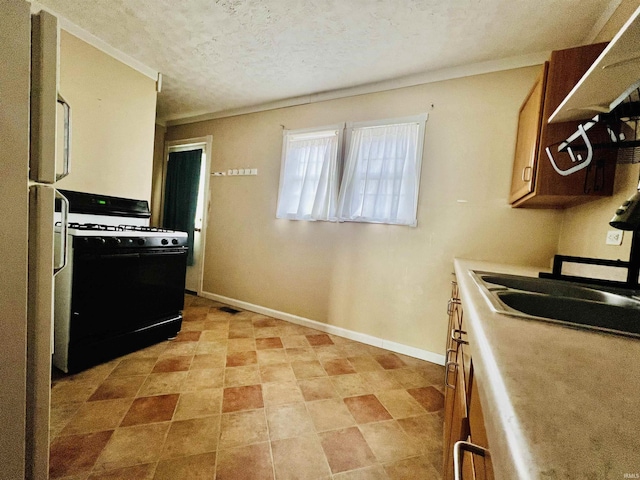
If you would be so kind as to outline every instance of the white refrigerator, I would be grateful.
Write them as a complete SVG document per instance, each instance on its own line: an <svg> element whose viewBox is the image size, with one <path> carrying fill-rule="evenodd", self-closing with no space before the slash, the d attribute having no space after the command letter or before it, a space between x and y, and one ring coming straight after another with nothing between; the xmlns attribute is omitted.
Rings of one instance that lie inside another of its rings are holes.
<svg viewBox="0 0 640 480"><path fill-rule="evenodd" d="M14 479L48 479L49 434L53 303L53 277L66 263L66 225L61 226L58 236L61 241L55 243L54 214L56 197L60 198L62 224L66 224L67 202L55 189L55 183L69 173L70 145L70 109L58 93L59 28L55 17L44 12L32 16L30 4L24 0L0 0L0 161L0 191L2 195L2 225L0 229L0 253L3 263L0 272L0 313L2 333L0 342L0 478Z"/></svg>

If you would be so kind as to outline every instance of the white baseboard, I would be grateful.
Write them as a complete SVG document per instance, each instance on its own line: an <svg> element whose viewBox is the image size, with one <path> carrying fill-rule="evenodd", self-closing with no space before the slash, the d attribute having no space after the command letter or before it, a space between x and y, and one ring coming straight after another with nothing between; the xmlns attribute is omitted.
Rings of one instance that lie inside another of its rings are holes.
<svg viewBox="0 0 640 480"><path fill-rule="evenodd" d="M282 320L298 325L318 330L327 333L388 350L397 353L427 361L440 365L444 365L445 361L444 355L438 354L425 350L405 345L358 332L287 313L212 293L203 291L199 294L205 298Z"/></svg>

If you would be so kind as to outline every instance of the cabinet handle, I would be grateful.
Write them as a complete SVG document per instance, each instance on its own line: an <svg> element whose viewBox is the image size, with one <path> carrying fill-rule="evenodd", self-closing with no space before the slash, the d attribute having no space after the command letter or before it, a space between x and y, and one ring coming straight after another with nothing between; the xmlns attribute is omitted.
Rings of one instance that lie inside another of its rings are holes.
<svg viewBox="0 0 640 480"><path fill-rule="evenodd" d="M465 335L468 333L459 329L453 329L451 331L451 339L457 343L459 344L468 345L469 343L468 341L464 340L460 337L464 334ZM460 336L456 337L456 333L460 334L458 335Z"/></svg>
<svg viewBox="0 0 640 480"><path fill-rule="evenodd" d="M445 364L445 386L454 390L455 390L455 384L449 384L448 379L448 374L451 372L455 372L457 376L457 373L458 365L456 362L450 361ZM455 367L452 371L449 367L453 365Z"/></svg>
<svg viewBox="0 0 640 480"><path fill-rule="evenodd" d="M523 168L522 175L522 181L527 182L531 181L532 173L532 168L531 166L527 166Z"/></svg>
<svg viewBox="0 0 640 480"><path fill-rule="evenodd" d="M466 451L475 454L485 457L489 453L488 449L482 447L466 441L457 441L454 445L453 459L454 461L454 480L462 480L462 452Z"/></svg>
<svg viewBox="0 0 640 480"><path fill-rule="evenodd" d="M452 353L456 353L458 349L450 348L446 350L445 361L444 381L445 385L447 385L448 377L449 369L448 371L447 365L450 363L456 363L450 361L450 354Z"/></svg>
<svg viewBox="0 0 640 480"><path fill-rule="evenodd" d="M447 313L448 315L452 315L454 310L454 305L458 305L462 304L459 298L452 298L448 300L447 309Z"/></svg>

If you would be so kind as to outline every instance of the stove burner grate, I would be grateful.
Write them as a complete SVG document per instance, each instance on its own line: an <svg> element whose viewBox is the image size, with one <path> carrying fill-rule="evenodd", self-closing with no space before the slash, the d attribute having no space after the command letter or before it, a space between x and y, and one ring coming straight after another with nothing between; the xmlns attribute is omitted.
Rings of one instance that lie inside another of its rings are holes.
<svg viewBox="0 0 640 480"><path fill-rule="evenodd" d="M91 223L85 223L69 222L68 227L72 229L90 231L122 231L125 230L119 227L121 226L110 225ZM54 226L61 226L63 222L57 221Z"/></svg>
<svg viewBox="0 0 640 480"><path fill-rule="evenodd" d="M87 223L69 222L68 228L84 231L129 231L143 232L166 233L173 233L176 231L155 227L141 226L121 224L122 225L109 225L93 223ZM57 221L54 226L61 226L61 222Z"/></svg>
<svg viewBox="0 0 640 480"><path fill-rule="evenodd" d="M126 225L119 225L118 228L125 231L131 231L150 232L171 233L176 232L173 230L165 229L157 227L144 226Z"/></svg>

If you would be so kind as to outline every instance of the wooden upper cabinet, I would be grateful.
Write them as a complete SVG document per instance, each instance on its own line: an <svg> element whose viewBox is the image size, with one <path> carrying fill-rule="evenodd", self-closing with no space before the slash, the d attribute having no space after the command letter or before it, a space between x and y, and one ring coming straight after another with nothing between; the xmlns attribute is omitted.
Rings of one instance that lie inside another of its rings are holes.
<svg viewBox="0 0 640 480"><path fill-rule="evenodd" d="M539 132L541 127L543 102L548 66L546 61L532 88L520 109L511 189L509 201L512 203L522 198L534 190L534 177L539 141L539 134L532 134L532 132Z"/></svg>
<svg viewBox="0 0 640 480"><path fill-rule="evenodd" d="M605 48L606 42L551 52L550 60L546 62L520 110L511 188L509 202L515 207L548 208L563 208L594 200L612 194L616 162L616 151L612 149L594 149L592 162L587 167L565 176L555 170L545 150L549 146L559 170L565 171L577 164L566 152L557 153L557 145L578 130L579 121L548 124L549 117ZM603 140L604 129L593 129L589 132L594 144ZM586 153L576 148L576 152L586 157Z"/></svg>

